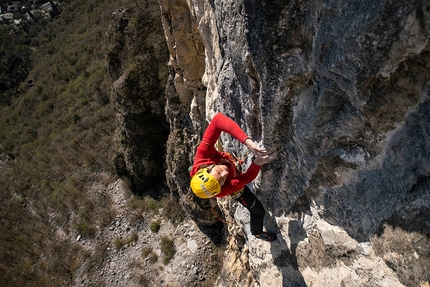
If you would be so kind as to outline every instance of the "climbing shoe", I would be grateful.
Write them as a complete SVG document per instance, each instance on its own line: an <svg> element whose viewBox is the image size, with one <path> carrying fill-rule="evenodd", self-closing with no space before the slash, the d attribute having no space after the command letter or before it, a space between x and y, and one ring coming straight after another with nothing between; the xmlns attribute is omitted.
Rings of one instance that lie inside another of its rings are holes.
<svg viewBox="0 0 430 287"><path fill-rule="evenodd" d="M268 242L271 242L277 239L277 237L275 233L270 233L264 232L258 235L253 235L257 238Z"/></svg>

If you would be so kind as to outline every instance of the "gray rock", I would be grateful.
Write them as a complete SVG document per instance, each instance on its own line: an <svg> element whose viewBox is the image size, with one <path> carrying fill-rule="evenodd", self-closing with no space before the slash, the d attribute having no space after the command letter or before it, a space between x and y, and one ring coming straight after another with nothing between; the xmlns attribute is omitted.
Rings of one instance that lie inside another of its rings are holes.
<svg viewBox="0 0 430 287"><path fill-rule="evenodd" d="M281 235L280 244L285 252L271 266L267 260L260 266L257 253L275 257L276 251L257 246L249 255L250 269L259 285L265 284L259 278L277 269L283 286L312 282L313 286L334 286L338 283L359 285L367 281L382 285L416 285L428 279L430 260L421 258L401 265L392 273L393 260L379 261L385 257L382 244L390 244L390 251L405 255L409 254L408 244L396 239L405 236L417 237L419 248L429 251L428 239L421 241L421 236L429 233L429 226L424 222L430 213L429 208L422 205L406 213L405 208L416 200L428 203L430 164L430 143L429 49L430 13L428 1L369 1L340 2L302 1L194 1L189 9L172 9L169 1L161 1L162 8L169 17L164 17L167 38L176 77L168 86L168 97L177 100L166 108L172 139L168 144L168 173L176 176L169 180L169 187L177 192L192 218L201 224L213 225L209 209L198 209L189 202L188 174L183 172L189 165L207 122L218 111L226 113L242 126L249 136L279 154L277 160L262 168L256 192L270 214L268 225L276 228L276 222L284 218L289 223L279 227ZM349 271L340 272L336 280L323 282L306 272L290 271L285 267L296 264L298 269L319 268L315 272L332 269L340 259L351 269L366 256L369 269L378 267L383 276L357 272L357 277L348 277ZM336 231L309 225L300 227L297 221L311 209L315 221L336 227ZM244 154L246 148L226 135L222 135L224 147ZM245 211L234 215L248 217ZM312 266L312 261L321 263L319 267ZM242 226L249 237L247 224ZM333 252L325 254L328 245ZM242 218L237 218L237 222L247 222ZM251 249L256 243L249 241Z"/></svg>

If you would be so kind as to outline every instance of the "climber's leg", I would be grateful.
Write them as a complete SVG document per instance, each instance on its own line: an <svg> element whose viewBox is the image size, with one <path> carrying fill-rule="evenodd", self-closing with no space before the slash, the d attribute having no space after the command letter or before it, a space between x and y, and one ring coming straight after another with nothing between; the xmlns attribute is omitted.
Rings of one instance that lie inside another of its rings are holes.
<svg viewBox="0 0 430 287"><path fill-rule="evenodd" d="M244 190L241 196L237 200L245 207L249 210L250 214L250 227L252 235L257 235L262 234L263 230L263 223L265 214L265 210L263 206L256 196L255 196L247 186L245 186Z"/></svg>

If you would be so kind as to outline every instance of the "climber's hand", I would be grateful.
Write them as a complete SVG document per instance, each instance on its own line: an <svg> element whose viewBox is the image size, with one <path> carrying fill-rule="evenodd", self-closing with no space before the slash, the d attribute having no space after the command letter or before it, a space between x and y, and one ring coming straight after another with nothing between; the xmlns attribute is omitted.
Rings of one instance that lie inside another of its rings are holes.
<svg viewBox="0 0 430 287"><path fill-rule="evenodd" d="M254 163L257 165L261 166L265 164L269 163L276 158L277 154L277 152L262 156L257 155L254 160Z"/></svg>
<svg viewBox="0 0 430 287"><path fill-rule="evenodd" d="M254 141L249 138L247 138L244 143L256 156L265 156L267 155L267 151L266 148L262 147L259 147Z"/></svg>

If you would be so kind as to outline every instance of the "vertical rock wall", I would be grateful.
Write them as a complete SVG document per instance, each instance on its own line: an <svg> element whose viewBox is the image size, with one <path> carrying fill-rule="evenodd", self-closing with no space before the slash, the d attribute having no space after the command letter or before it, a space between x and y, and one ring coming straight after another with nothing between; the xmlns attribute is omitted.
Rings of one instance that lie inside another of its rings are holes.
<svg viewBox="0 0 430 287"><path fill-rule="evenodd" d="M165 117L165 109L166 101L164 93L164 87L168 77L168 70L166 66L169 55L161 24L158 3L154 1L148 1L132 7L120 9L112 15L111 25L107 34L107 53L108 71L114 82L111 96L117 113L119 150L114 162L118 175L127 180L136 194L149 193L155 196L159 195L165 187L165 145L169 132L169 126Z"/></svg>
<svg viewBox="0 0 430 287"><path fill-rule="evenodd" d="M235 239L229 241L224 273L219 280L219 286L230 286L231 281L243 286L255 285L266 286L417 286L428 283L430 271L429 247L430 159L430 63L429 59L430 5L427 1L249 1L161 0L162 17L170 55L170 78L167 90L167 115L171 131L168 143L167 174L169 187L183 198L189 192L187 167L191 164L193 152L209 119L217 111L224 112L237 121L253 139L278 152L278 158L262 170L261 176L255 183L255 191L268 210L267 228L276 230L281 238L273 244L257 241L249 236L248 212L238 207L235 214L237 225L227 227ZM243 147L224 135L223 146L244 153ZM228 206L227 217L235 206L224 200L219 205ZM247 240L244 246L237 242L241 231Z"/></svg>

